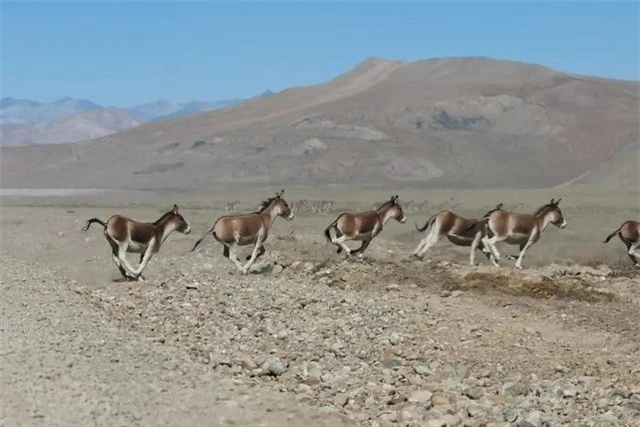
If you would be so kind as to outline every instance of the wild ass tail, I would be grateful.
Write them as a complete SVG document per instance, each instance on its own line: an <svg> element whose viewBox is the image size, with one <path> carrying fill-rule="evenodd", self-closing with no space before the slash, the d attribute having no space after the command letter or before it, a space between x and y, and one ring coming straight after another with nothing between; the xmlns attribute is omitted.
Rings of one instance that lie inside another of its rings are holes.
<svg viewBox="0 0 640 427"><path fill-rule="evenodd" d="M422 232L426 230L428 228L433 226L433 224L435 221L438 214L435 214L427 220L422 228L418 227L417 223L416 225L415 223L415 228L420 232Z"/></svg>
<svg viewBox="0 0 640 427"><path fill-rule="evenodd" d="M622 224L619 228L607 236L603 243L608 243L611 239L612 238L616 235L621 231L622 227L625 224Z"/></svg>
<svg viewBox="0 0 640 427"><path fill-rule="evenodd" d="M330 231L334 226L336 226L339 217L334 221L324 230L324 234L328 242L331 242L331 238Z"/></svg>
<svg viewBox="0 0 640 427"><path fill-rule="evenodd" d="M104 227L105 229L107 226L107 224L101 220L97 218L92 218L88 220L85 226L85 227L82 228L82 231L87 231L92 223L98 223Z"/></svg>
<svg viewBox="0 0 640 427"><path fill-rule="evenodd" d="M196 242L191 250L192 251L194 251L197 247L209 234L213 232L214 228L213 226L212 228L206 231Z"/></svg>

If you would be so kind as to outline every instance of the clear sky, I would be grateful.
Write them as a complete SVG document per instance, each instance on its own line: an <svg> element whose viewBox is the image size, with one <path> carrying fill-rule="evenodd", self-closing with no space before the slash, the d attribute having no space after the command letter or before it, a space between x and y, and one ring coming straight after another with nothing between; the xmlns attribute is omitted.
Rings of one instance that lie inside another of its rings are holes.
<svg viewBox="0 0 640 427"><path fill-rule="evenodd" d="M637 1L613 2L453 2L317 2L259 2L169 2L147 1L130 2L96 1L70 2L9 2L2 0L2 95L48 101L67 96L86 98L104 105L128 106L162 98L180 101L195 100L214 100L255 95L269 89L276 91L289 87L322 82L351 68L369 56L408 60L445 56L484 56L538 63L569 72L634 80L639 79L639 7Z"/></svg>

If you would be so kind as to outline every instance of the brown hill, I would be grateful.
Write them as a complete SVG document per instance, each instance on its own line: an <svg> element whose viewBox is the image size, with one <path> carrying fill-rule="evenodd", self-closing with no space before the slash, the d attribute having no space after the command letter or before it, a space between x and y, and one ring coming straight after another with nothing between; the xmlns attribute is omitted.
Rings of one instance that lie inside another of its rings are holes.
<svg viewBox="0 0 640 427"><path fill-rule="evenodd" d="M97 138L139 125L141 122L135 119L125 111L117 108L98 108L69 115L46 123L24 124L1 124L2 146L19 145L68 143Z"/></svg>
<svg viewBox="0 0 640 427"><path fill-rule="evenodd" d="M565 184L572 185L586 184L593 185L612 186L637 191L640 189L640 141L626 146L606 161L589 171Z"/></svg>
<svg viewBox="0 0 640 427"><path fill-rule="evenodd" d="M591 170L640 136L638 123L639 83L571 75L535 65L481 58L432 59L410 63L372 58L325 84L296 88L193 117L171 119L147 124L87 143L49 147L6 148L2 152L2 179L4 187L75 186L127 188L204 188L219 184L243 183L313 185L335 183L382 186L461 187L506 187L525 188L558 185Z"/></svg>

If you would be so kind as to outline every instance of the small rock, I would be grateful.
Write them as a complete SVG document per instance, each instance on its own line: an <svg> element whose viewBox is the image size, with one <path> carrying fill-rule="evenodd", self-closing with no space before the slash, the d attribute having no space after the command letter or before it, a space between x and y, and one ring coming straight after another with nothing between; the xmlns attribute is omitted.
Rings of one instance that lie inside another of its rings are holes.
<svg viewBox="0 0 640 427"><path fill-rule="evenodd" d="M448 405L455 403L456 399L454 394L449 393L445 393L441 392L439 393L434 393L431 398L431 402L433 406Z"/></svg>
<svg viewBox="0 0 640 427"><path fill-rule="evenodd" d="M460 296L464 294L464 292L460 290L455 290L450 293L451 298L455 298Z"/></svg>
<svg viewBox="0 0 640 427"><path fill-rule="evenodd" d="M350 396L346 393L338 393L334 398L334 404L340 407L344 407L348 403L349 397Z"/></svg>
<svg viewBox="0 0 640 427"><path fill-rule="evenodd" d="M408 402L411 403L418 403L422 404L431 401L432 397L432 393L430 391L426 390L417 390L410 394L408 398Z"/></svg>
<svg viewBox="0 0 640 427"><path fill-rule="evenodd" d="M389 336L389 343L392 345L397 345L400 341L400 337L398 333L394 332Z"/></svg>
<svg viewBox="0 0 640 427"><path fill-rule="evenodd" d="M284 267L283 266L279 264L275 264L272 269L271 274L273 275L277 275L281 274L284 269Z"/></svg>
<svg viewBox="0 0 640 427"><path fill-rule="evenodd" d="M430 370L426 367L422 365L417 365L413 367L414 372L419 375L424 376L428 376L431 374Z"/></svg>
<svg viewBox="0 0 640 427"><path fill-rule="evenodd" d="M400 286L399 285L394 283L395 284L390 284L385 288L387 292L395 291L399 291L400 290Z"/></svg>
<svg viewBox="0 0 640 427"><path fill-rule="evenodd" d="M504 409L503 414L504 421L512 423L516 421L518 417L518 413L516 409L511 407L508 407Z"/></svg>
<svg viewBox="0 0 640 427"><path fill-rule="evenodd" d="M538 427L542 425L542 413L539 411L534 411L532 412L526 416L525 421L530 425L529 427L533 426L534 427Z"/></svg>
<svg viewBox="0 0 640 427"><path fill-rule="evenodd" d="M479 369L477 374L478 378L489 378L492 376L492 372L491 371L489 368L482 368L480 369Z"/></svg>
<svg viewBox="0 0 640 427"><path fill-rule="evenodd" d="M237 364L248 370L253 370L257 368L258 367L257 365L252 358L248 355L241 355L237 360Z"/></svg>
<svg viewBox="0 0 640 427"><path fill-rule="evenodd" d="M278 359L272 359L265 362L262 367L262 370L273 376L279 376L286 372L286 368L285 364L282 360Z"/></svg>
<svg viewBox="0 0 640 427"><path fill-rule="evenodd" d="M382 360L382 364L387 368L392 369L401 367L403 364L402 360L397 358L386 358Z"/></svg>
<svg viewBox="0 0 640 427"><path fill-rule="evenodd" d="M443 421L444 421L446 426L449 427L454 427L458 426L462 424L462 418L457 414L448 414L443 417Z"/></svg>
<svg viewBox="0 0 640 427"><path fill-rule="evenodd" d="M477 400L481 398L484 394L484 390L480 387L472 387L470 388L465 390L463 394L467 397L473 400Z"/></svg>

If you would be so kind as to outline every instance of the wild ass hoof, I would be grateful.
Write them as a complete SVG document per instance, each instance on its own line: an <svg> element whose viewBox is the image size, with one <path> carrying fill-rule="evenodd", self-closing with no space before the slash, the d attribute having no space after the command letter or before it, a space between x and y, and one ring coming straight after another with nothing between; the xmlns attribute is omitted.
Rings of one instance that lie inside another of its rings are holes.
<svg viewBox="0 0 640 427"><path fill-rule="evenodd" d="M340 247L339 247L336 252L338 254L340 254L341 253L343 249Z"/></svg>
<svg viewBox="0 0 640 427"><path fill-rule="evenodd" d="M517 265L516 263L515 268L521 270L524 268L520 265Z"/></svg>

